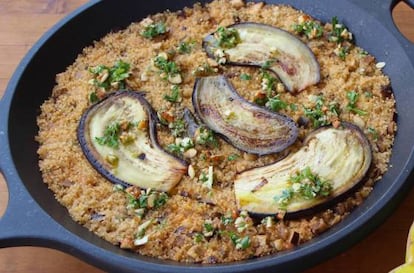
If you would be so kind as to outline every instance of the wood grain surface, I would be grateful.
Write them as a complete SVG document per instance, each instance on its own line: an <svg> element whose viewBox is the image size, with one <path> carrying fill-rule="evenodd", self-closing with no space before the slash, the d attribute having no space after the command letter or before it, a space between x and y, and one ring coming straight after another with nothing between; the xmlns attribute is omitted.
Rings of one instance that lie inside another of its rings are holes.
<svg viewBox="0 0 414 273"><path fill-rule="evenodd" d="M13 72L22 58L31 46L41 35L58 21L76 8L87 2L86 0L0 0L0 97L1 97ZM414 219L414 188L390 218L375 231L355 246L336 257L326 261L319 265L304 272L315 273L319 272L332 273L379 273L386 272L404 262L405 244L409 226ZM0 273L11 273L47 273L58 272L62 273L79 272L97 273L102 271L78 259L58 251L39 247L17 247L0 249ZM414 11L403 3L399 3L393 13L396 24L409 40L414 41ZM6 184L0 174L0 217L6 209L8 196Z"/></svg>

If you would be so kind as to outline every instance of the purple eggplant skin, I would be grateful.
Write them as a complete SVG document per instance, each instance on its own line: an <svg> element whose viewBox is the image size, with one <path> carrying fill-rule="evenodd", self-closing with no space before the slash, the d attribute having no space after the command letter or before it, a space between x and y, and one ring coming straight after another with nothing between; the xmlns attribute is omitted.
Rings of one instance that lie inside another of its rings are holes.
<svg viewBox="0 0 414 273"><path fill-rule="evenodd" d="M183 117L187 125L187 133L189 137L194 138L196 131L201 127L192 113L188 108L185 108L184 111Z"/></svg>
<svg viewBox="0 0 414 273"><path fill-rule="evenodd" d="M213 33L209 34L203 39L202 46L209 57L213 59L217 59L217 50L223 51L226 59L225 64L232 65L262 67L267 63L267 69L276 74L281 81L290 92L295 93L299 92L311 85L317 84L320 80L320 66L315 56L309 47L298 38L292 34L279 28L269 25L251 22L244 22L231 25L227 28L234 28L240 32L250 29L257 29L257 33L273 34L275 43L264 42L270 39L251 36L251 42L247 36L240 35L242 41L233 48L227 49L223 49L219 47ZM285 41L278 44L276 42L283 39ZM263 41L261 46L259 44Z"/></svg>
<svg viewBox="0 0 414 273"><path fill-rule="evenodd" d="M109 181L115 184L120 184L126 187L136 184L129 183L121 179L109 170L107 162L103 162L102 156L93 148L92 141L94 141L87 132L91 116L102 107L111 103L116 104L118 100L126 96L135 99L142 107L148 120L147 137L146 144L148 144L151 149L155 149L164 157L165 163L170 162L171 164L171 172L174 179L179 180L187 171L187 162L167 152L159 145L157 137L157 132L156 128L159 121L155 112L152 107L144 97L145 93L144 92L121 90L112 93L100 101L90 106L82 115L77 130L77 135L78 141L86 158L95 169ZM157 181L162 184L158 190L167 192L170 190L166 186L169 182ZM142 154L137 155L137 160L145 161L148 160L148 155L140 153ZM175 180L175 184L179 182Z"/></svg>
<svg viewBox="0 0 414 273"><path fill-rule="evenodd" d="M261 155L276 153L285 149L291 145L296 141L298 134L298 128L295 122L290 118L279 113L273 112L249 102L240 96L224 75L196 78L192 98L193 106L198 117L206 126L218 134L229 143L239 149L246 152ZM211 99L208 103L206 99Z"/></svg>
<svg viewBox="0 0 414 273"><path fill-rule="evenodd" d="M316 205L306 208L289 211L281 211L283 215L283 219L287 220L300 218L309 217L326 209L331 208L340 202L353 195L357 190L363 186L368 179L372 163L372 149L369 141L361 129L357 126L348 122L341 122L341 129L352 131L360 145L363 147L364 153L364 158L366 162L362 171L356 177L351 184L347 185L347 187L343 187L336 191L334 189L332 194L324 198L322 202L317 202ZM307 146L317 134L332 127L333 126L323 126L311 132L305 139L303 143L303 147ZM256 219L261 219L268 216L274 216L276 213L264 213L252 212L248 211L250 216ZM271 166L277 162L275 162L264 166L247 170L250 172L256 169L259 173L265 171L261 169ZM291 153L288 157L294 156ZM283 161L284 159L277 161L278 162Z"/></svg>

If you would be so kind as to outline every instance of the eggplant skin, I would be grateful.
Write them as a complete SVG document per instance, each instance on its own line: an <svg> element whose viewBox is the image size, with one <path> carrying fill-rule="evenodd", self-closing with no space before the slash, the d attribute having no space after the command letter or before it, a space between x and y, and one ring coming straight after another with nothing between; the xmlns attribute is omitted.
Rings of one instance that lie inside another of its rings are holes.
<svg viewBox="0 0 414 273"><path fill-rule="evenodd" d="M216 59L218 52L225 56L225 64L234 65L263 67L266 63L267 68L276 74L289 91L293 93L301 91L307 87L316 84L320 81L320 66L315 56L309 47L298 38L289 32L273 26L264 24L249 22L244 22L227 26L231 28L238 30L241 41L235 47L228 49L224 49L219 47L213 33L206 36L203 40L203 47L207 54L211 58Z"/></svg>
<svg viewBox="0 0 414 273"><path fill-rule="evenodd" d="M338 201L358 187L364 179L372 161L372 151L368 140L362 131L356 126L350 123L342 122L341 128L322 127L310 133L306 138L301 148L278 162L265 166L248 170L237 175L234 188L238 209L249 211L253 216L262 217L283 212L287 218L292 218L315 213L321 209ZM295 197L285 206L281 207L277 200L284 190L290 186L289 178L307 167L322 179L331 183L332 189L328 196L309 199Z"/></svg>
<svg viewBox="0 0 414 273"><path fill-rule="evenodd" d="M195 111L202 122L213 131L220 135L228 142L237 148L243 151L254 154L263 155L280 152L290 146L296 141L298 134L298 128L295 122L290 118L284 115L273 112L249 102L240 96L224 75L218 75L209 77L197 78L194 87L192 99Z"/></svg>
<svg viewBox="0 0 414 273"><path fill-rule="evenodd" d="M157 117L154 111L141 92L131 91L118 91L109 95L101 101L89 107L82 116L79 123L77 131L77 136L79 143L86 158L95 169L112 183L128 186L134 185L143 188L151 188L160 191L168 192L180 181L182 177L187 171L187 163L163 150L157 141L157 135L156 131ZM104 128L112 122L121 120L132 119L131 122L147 122L148 126L138 130L134 124L134 128L135 139L126 145L120 143L118 147L109 147L97 143L96 138L101 137L104 133ZM111 166L106 158L109 154L117 157L117 166Z"/></svg>

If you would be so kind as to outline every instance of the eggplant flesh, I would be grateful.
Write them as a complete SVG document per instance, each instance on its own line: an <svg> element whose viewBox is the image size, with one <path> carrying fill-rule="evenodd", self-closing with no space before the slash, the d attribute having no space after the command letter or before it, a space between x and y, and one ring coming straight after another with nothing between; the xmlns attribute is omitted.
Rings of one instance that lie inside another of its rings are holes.
<svg viewBox="0 0 414 273"><path fill-rule="evenodd" d="M160 191L168 192L179 182L187 170L187 164L183 161L164 151L157 142L156 129L156 123L157 119L151 107L142 94L134 91L117 91L98 103L91 106L82 116L78 128L78 140L85 156L94 168L111 182L128 186L133 185L142 188L150 188ZM97 141L104 136L108 127L115 124L128 130L121 132L114 133L114 137L117 141L117 145L105 145Z"/></svg>
<svg viewBox="0 0 414 273"><path fill-rule="evenodd" d="M234 89L228 80L222 75L199 78L196 81L193 93L193 105L197 114L202 122L209 128L222 136L228 142L240 150L255 154L262 155L274 153L282 151L295 142L298 134L298 129L294 121L288 117L278 113L272 112L249 102L240 96Z"/></svg>
<svg viewBox="0 0 414 273"><path fill-rule="evenodd" d="M219 47L214 32L203 39L203 46L209 57L216 58L218 54L225 55L225 64L265 67L276 74L290 92L298 92L320 81L320 69L319 64L315 56L309 47L298 38L286 31L269 25L248 22L231 25L227 28L232 28L237 30L241 40L238 44L231 48L224 49Z"/></svg>
<svg viewBox="0 0 414 273"><path fill-rule="evenodd" d="M333 202L341 196L355 188L363 179L371 164L372 156L370 145L365 135L357 126L343 122L342 128L322 127L311 133L305 140L303 145L298 151L279 161L270 165L249 170L241 173L236 177L234 189L239 210L246 210L257 215L268 215L283 212L287 215L296 215L307 212L313 212L327 202ZM328 196L319 196L310 199L295 197L285 206L281 207L277 198L283 195L283 191L292 186L290 178L306 168L310 168L314 174L331 184L331 191Z"/></svg>

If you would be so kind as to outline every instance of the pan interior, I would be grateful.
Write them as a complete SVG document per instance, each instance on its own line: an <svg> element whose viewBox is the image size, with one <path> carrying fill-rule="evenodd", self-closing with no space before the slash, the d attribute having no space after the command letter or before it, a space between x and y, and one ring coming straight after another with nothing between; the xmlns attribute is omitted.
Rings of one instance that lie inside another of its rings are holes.
<svg viewBox="0 0 414 273"><path fill-rule="evenodd" d="M145 2L130 0L125 0L121 6L114 1L101 1L73 18L65 24L54 28L32 50L27 57L28 63L20 65L16 73L22 73L15 86L9 86L9 92L14 92L9 115L9 140L12 157L21 180L35 201L54 219L71 232L99 247L124 256L135 257L135 255L106 243L73 221L65 209L57 203L52 194L43 183L38 166L37 145L34 139L37 133L36 117L39 113L40 105L48 98L55 83L55 75L61 72L74 61L83 48L111 31L126 27L130 23L153 13L167 9L173 10L192 5L195 1L158 1ZM412 79L414 72L411 61L398 41L381 23L359 9L349 9L349 1L340 1L333 6L328 0L307 2L298 1L266 1L274 3L288 2L295 7L303 10L319 19L327 21L334 15L342 18L357 38L357 44L366 49L380 60L387 63L384 72L390 76L397 103L398 117L398 130L391 160L392 167L377 184L367 200L344 221L331 230L320 236L308 244L328 239L330 244L334 243L333 235L344 236L353 229L344 230L351 225L358 225L353 221L371 212L388 211L385 207L391 205L395 189L401 188L406 183L399 178L404 172L411 171L404 169L410 160L414 139L414 123L411 122L410 113L414 100L413 94L414 88L407 79ZM302 250L298 249L286 255L290 255ZM139 258L152 261L156 259Z"/></svg>

